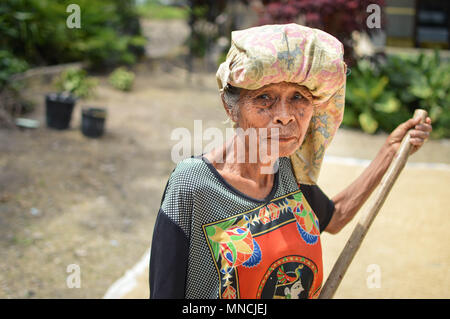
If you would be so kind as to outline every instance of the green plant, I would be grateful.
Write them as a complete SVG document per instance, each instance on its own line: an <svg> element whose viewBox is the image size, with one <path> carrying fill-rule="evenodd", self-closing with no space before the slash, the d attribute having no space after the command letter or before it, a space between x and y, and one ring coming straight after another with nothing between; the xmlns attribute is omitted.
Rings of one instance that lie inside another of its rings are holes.
<svg viewBox="0 0 450 319"><path fill-rule="evenodd" d="M130 91L134 82L135 76L134 72L128 71L123 67L118 68L112 72L108 79L108 82L115 88L124 91Z"/></svg>
<svg viewBox="0 0 450 319"><path fill-rule="evenodd" d="M80 69L70 68L65 71L56 79L55 84L58 90L61 92L69 93L73 95L78 98L85 98L92 95L94 88L98 85L98 80L92 77L88 77L86 70Z"/></svg>
<svg viewBox="0 0 450 319"><path fill-rule="evenodd" d="M30 101L22 97L20 93L25 88L25 82L19 79L14 79L15 74L25 72L28 68L28 63L22 59L15 57L12 53L5 50L0 50L0 123L4 122L9 123L12 127L12 118L17 115L23 114L33 110L34 104Z"/></svg>
<svg viewBox="0 0 450 319"><path fill-rule="evenodd" d="M15 74L23 72L28 69L28 63L22 59L15 57L12 53L5 50L0 50L0 92L5 86L14 87L20 84L16 81L11 81L11 76Z"/></svg>
<svg viewBox="0 0 450 319"><path fill-rule="evenodd" d="M355 127L361 127L366 133L374 133L380 126L384 129L390 130L390 125L386 124L386 120L396 114L396 117L407 118L408 113L406 108L404 108L394 92L388 88L389 78L385 75L377 74L377 70L367 61L363 60L357 63L356 67L352 69L351 76L347 81L346 96L346 108L344 115L343 124Z"/></svg>
<svg viewBox="0 0 450 319"><path fill-rule="evenodd" d="M109 1L95 0L80 0L76 1L81 10L81 28L69 29L65 23L69 15L66 11L67 6L74 2L70 0L6 0L0 2L0 46L12 52L16 57L24 59L31 65L55 64L78 61L86 61L96 68L108 67L125 63L130 64L136 62L137 58L144 53L145 38L141 36L141 31L134 1L130 0L113 0Z"/></svg>
<svg viewBox="0 0 450 319"><path fill-rule="evenodd" d="M433 54L427 54L422 53L415 57L389 57L386 64L383 67L383 73L392 78L393 86L402 101L407 105L410 112L417 108L422 108L428 111L429 116L432 120L434 128L432 134L433 137L450 137L450 63L442 61L439 54L439 51L435 50Z"/></svg>
<svg viewBox="0 0 450 319"><path fill-rule="evenodd" d="M437 50L431 55L420 54L416 57L407 57L394 55L374 63L367 60L360 60L351 70L351 75L347 78L346 101L346 108L344 114L343 124L352 127L359 127L368 133L373 133L378 129L389 132L412 116L416 108L424 108L432 119L433 127L432 138L450 137L450 63L441 60Z"/></svg>

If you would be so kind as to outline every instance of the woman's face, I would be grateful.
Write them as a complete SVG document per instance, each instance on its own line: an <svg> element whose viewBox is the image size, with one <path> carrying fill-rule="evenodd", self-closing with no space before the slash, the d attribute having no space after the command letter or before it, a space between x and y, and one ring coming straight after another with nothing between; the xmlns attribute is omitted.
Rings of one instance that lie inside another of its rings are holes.
<svg viewBox="0 0 450 319"><path fill-rule="evenodd" d="M270 144L270 139L278 138L279 142L279 156L282 157L293 154L301 145L305 136L313 113L312 96L306 88L293 83L281 82L282 83L270 84L256 90L242 90L240 98L238 111L233 120L237 122L237 126L245 130L249 128L268 128L268 141ZM271 136L271 128L278 128L278 136ZM261 143L260 138L257 143Z"/></svg>

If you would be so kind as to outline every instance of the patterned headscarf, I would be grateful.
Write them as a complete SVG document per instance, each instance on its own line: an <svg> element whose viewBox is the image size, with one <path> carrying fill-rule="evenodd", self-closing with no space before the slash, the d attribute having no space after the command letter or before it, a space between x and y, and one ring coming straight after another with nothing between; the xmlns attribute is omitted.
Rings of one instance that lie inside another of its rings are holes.
<svg viewBox="0 0 450 319"><path fill-rule="evenodd" d="M231 36L232 44L225 61L220 65L216 75L219 87L221 91L229 84L233 86L251 90L255 90L271 83L288 82L296 83L309 89L313 97L314 112L303 143L295 153L290 156L296 178L299 183L306 184L316 184L326 147L328 146L342 121L345 101L346 65L343 60L343 46L341 42L326 32L296 24L286 24L284 25L266 25L232 32Z"/></svg>

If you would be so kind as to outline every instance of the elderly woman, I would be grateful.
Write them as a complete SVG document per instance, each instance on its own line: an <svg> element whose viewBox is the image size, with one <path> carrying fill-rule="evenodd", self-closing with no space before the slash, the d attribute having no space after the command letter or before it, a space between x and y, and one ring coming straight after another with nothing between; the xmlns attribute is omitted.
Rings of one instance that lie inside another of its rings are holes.
<svg viewBox="0 0 450 319"><path fill-rule="evenodd" d="M319 295L323 279L323 272L320 233L324 231L335 234L351 220L378 184L391 162L405 134L411 129L411 141L416 152L428 137L432 129L430 117L424 124L419 124L419 119L411 119L401 124L391 133L373 161L353 183L330 200L316 183L325 151L343 118L346 74L342 45L337 39L322 31L294 24L281 25L269 25L232 32L232 45L225 61L218 69L217 78L225 111L237 129L235 135L223 145L206 154L186 159L177 164L166 186L154 230L150 264L150 298L315 298ZM249 134L238 134L249 129L259 131L254 140ZM262 156L253 156L251 149L265 150ZM242 148L245 154L237 154Z"/></svg>

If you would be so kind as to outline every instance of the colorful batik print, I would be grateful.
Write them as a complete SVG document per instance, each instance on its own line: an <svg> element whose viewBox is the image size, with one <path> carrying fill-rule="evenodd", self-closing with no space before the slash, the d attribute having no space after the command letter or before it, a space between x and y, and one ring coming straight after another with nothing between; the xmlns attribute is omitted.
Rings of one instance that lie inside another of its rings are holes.
<svg viewBox="0 0 450 319"><path fill-rule="evenodd" d="M300 190L276 199L251 211L235 215L231 218L204 225L203 228L221 283L220 297L232 299L239 298L276 298L280 297L293 298L312 298L320 287L321 275L317 272L318 267L313 260L317 260L321 268L321 254L319 225L318 220ZM275 270L274 265L279 266L285 264L273 274Z"/></svg>

